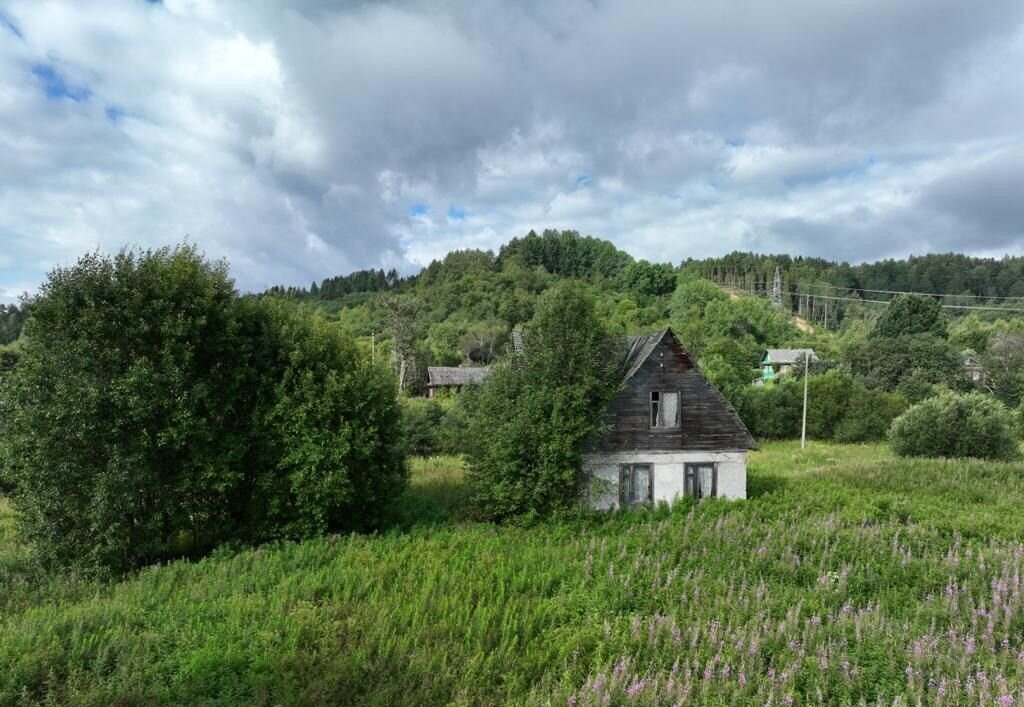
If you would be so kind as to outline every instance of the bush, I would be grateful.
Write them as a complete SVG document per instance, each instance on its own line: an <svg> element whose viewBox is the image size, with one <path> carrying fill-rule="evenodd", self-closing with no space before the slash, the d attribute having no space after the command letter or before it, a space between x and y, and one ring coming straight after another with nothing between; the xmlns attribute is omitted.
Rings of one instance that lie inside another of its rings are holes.
<svg viewBox="0 0 1024 707"><path fill-rule="evenodd" d="M191 246L106 257L88 254L72 267L53 270L34 301L21 361L4 382L0 456L5 475L13 484L24 537L47 564L126 569L166 557L203 552L225 541L256 542L370 525L405 474L399 439L396 393L392 376L369 365L353 344L321 317L281 301L238 298L224 263L208 263Z"/></svg>
<svg viewBox="0 0 1024 707"><path fill-rule="evenodd" d="M439 403L432 399L420 398L403 398L401 402L402 416L402 434L407 451L411 454L419 456L431 456L440 452L439 432L444 419L444 411Z"/></svg>
<svg viewBox="0 0 1024 707"><path fill-rule="evenodd" d="M1001 402L981 393L956 394L944 393L911 407L893 422L889 435L894 452L902 456L1003 459L1016 459L1019 455L1014 416Z"/></svg>
<svg viewBox="0 0 1024 707"><path fill-rule="evenodd" d="M856 384L851 389L843 417L835 427L833 440L842 443L857 443L884 440L893 420L907 409L907 400L900 395L879 390L868 389Z"/></svg>
<svg viewBox="0 0 1024 707"><path fill-rule="evenodd" d="M748 385L737 401L737 410L748 429L756 439L792 439L800 436L802 413L802 386L798 386L791 382L782 382L775 384L760 386Z"/></svg>
<svg viewBox="0 0 1024 707"><path fill-rule="evenodd" d="M812 439L852 442L864 442L884 439L892 420L906 408L906 400L899 395L868 389L845 373L833 370L823 375L811 375L809 379L807 434ZM764 386L748 386L739 398L737 410L754 437L766 439L790 439L800 437L802 421L803 382L791 379Z"/></svg>

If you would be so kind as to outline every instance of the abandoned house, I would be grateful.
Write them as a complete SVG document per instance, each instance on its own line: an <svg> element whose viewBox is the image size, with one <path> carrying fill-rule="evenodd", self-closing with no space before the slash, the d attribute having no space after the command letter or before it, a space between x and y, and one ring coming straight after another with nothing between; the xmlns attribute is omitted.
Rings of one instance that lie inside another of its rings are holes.
<svg viewBox="0 0 1024 707"><path fill-rule="evenodd" d="M759 382L763 383L773 381L778 377L790 374L794 366L803 365L805 357L812 363L819 360L813 349L805 348L803 349L768 349L761 361L761 374Z"/></svg>
<svg viewBox="0 0 1024 707"><path fill-rule="evenodd" d="M964 352L962 356L962 366L965 374L969 381L977 388L988 389L989 383L987 374L984 367L977 358L968 352Z"/></svg>
<svg viewBox="0 0 1024 707"><path fill-rule="evenodd" d="M463 386L479 384L487 377L491 369L487 367L428 367L427 371L428 375L427 396L431 398L435 396L438 391L447 390L458 392Z"/></svg>
<svg viewBox="0 0 1024 707"><path fill-rule="evenodd" d="M584 454L584 469L588 480L590 505L604 509L671 502L683 496L737 498L746 498L746 463L748 450L757 447L751 435L729 403L701 373L694 360L671 329L629 339L621 391L605 411L602 434L589 441Z"/></svg>

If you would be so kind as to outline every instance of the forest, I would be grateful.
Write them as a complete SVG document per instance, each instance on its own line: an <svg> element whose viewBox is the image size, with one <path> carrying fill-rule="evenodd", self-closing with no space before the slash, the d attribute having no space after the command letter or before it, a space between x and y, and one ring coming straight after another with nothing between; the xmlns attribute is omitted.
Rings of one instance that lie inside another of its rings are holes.
<svg viewBox="0 0 1024 707"><path fill-rule="evenodd" d="M811 258L734 253L718 258L669 264L637 260L608 241L568 231L546 230L510 240L497 251L457 250L405 279L379 270L326 279L306 290L272 291L315 306L391 365L399 376L408 418L407 430L416 450L460 452L459 413L453 400L422 401L428 366L488 366L509 350L512 330L530 322L540 295L566 279L578 283L592 300L598 317L610 332L623 336L672 327L759 438L793 438L799 434L800 375L768 389L751 386L766 348L813 348L821 359L811 368L811 437L844 441L882 440L892 420L907 407L944 391L963 393L978 389L1016 412L1024 394L1023 257L977 258L956 254L940 254L853 265ZM922 293L933 321L909 322L890 306L904 292ZM982 381L969 381L962 366L969 356L977 360L986 372Z"/></svg>

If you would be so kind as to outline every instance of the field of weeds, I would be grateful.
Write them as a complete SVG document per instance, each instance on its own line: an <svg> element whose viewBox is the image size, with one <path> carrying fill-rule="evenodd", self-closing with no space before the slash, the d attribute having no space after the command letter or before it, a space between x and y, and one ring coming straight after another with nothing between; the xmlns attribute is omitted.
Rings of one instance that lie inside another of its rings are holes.
<svg viewBox="0 0 1024 707"><path fill-rule="evenodd" d="M748 501L710 501L634 513L567 518L526 528L475 523L467 513L458 459L420 460L393 532L270 546L148 569L117 583L40 575L13 534L10 508L0 506L0 704L236 704L240 705L403 704L699 705L879 704L1024 705L1024 465L895 459L882 447L778 443L752 455Z"/></svg>

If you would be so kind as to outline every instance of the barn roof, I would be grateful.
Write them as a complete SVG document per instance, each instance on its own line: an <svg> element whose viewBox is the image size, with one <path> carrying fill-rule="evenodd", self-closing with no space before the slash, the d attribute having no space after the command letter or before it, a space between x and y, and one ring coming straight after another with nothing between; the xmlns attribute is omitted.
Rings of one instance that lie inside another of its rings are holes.
<svg viewBox="0 0 1024 707"><path fill-rule="evenodd" d="M767 349L765 358L770 357L770 362L785 365L792 365L801 362L805 356L809 357L810 361L816 361L819 359L812 348L801 348L799 349Z"/></svg>
<svg viewBox="0 0 1024 707"><path fill-rule="evenodd" d="M428 387L435 387L458 386L470 384L480 384L489 374L492 370L487 367L428 367Z"/></svg>

